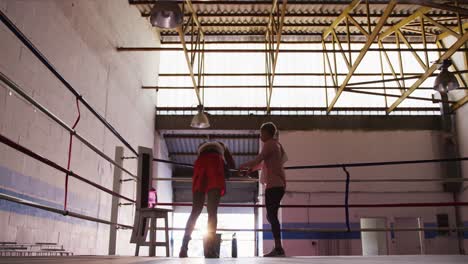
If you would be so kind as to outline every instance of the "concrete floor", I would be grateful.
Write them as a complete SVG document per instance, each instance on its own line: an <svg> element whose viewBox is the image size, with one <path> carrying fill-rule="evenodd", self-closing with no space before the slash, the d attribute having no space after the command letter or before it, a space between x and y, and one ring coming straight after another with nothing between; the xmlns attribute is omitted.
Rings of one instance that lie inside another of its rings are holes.
<svg viewBox="0 0 468 264"><path fill-rule="evenodd" d="M155 258L145 257L126 257L104 256L85 256L63 257L0 257L0 264L6 263L11 264L19 263L24 264L32 263L37 264L57 264L55 263L76 264L80 263L89 264L157 264L196 263L232 263L253 264L276 263L286 263L299 264L303 263L322 264L433 264L437 263L446 264L464 264L468 263L468 255L425 255L423 256L374 256L370 257L354 256L306 257L270 258L239 258L235 259L229 258L215 259L193 258L182 259L176 258L167 258L159 257Z"/></svg>

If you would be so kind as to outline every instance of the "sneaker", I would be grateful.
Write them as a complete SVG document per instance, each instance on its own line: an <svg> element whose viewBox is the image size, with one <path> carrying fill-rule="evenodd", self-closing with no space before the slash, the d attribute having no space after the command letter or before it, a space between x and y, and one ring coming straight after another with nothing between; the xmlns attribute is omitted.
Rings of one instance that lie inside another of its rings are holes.
<svg viewBox="0 0 468 264"><path fill-rule="evenodd" d="M188 252L188 248L181 247L179 254L179 258L186 258L188 257L187 250Z"/></svg>
<svg viewBox="0 0 468 264"><path fill-rule="evenodd" d="M263 257L285 257L285 253L283 248L275 248L269 253L264 255Z"/></svg>

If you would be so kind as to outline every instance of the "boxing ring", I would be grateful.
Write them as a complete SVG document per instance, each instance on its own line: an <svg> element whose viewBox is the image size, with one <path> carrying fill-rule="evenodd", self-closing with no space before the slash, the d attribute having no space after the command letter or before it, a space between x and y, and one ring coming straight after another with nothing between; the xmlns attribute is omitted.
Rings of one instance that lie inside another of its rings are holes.
<svg viewBox="0 0 468 264"><path fill-rule="evenodd" d="M63 173L65 198L62 209L55 208L5 194L0 194L0 199L19 204L40 209L61 215L109 225L117 229L133 229L132 225L87 215L72 211L67 206L67 201L69 188L68 179L71 177L110 195L128 204L137 204L137 199L125 196L106 187L90 180L86 176L71 170L70 165L73 142L75 138L115 167L113 168L120 171L130 177L121 181L139 184L141 180L136 174L129 171L118 161L110 157L79 133L75 128L80 119L79 106L84 106L135 156L131 157L137 159L142 158L138 153L118 132L107 120L103 117L72 87L40 52L2 12L1 20L8 28L75 97L78 115L74 124L70 126L38 102L6 75L0 72L0 80L12 91L69 133L70 137L67 168L41 155L5 136L0 133L0 142L10 148L38 161L47 166ZM412 164L419 164L457 162L468 161L468 157L458 158L391 161L361 163L327 164L296 166L285 167L285 170L341 169L345 177L341 179L327 179L288 180L288 182L321 183L343 183L345 193L342 204L282 204L280 208L300 208L304 209L313 208L335 208L344 210L344 221L346 228L329 229L317 228L283 228L281 232L326 233L421 231L439 231L456 232L459 236L463 236L463 232L468 231L468 227L460 226L452 226L445 228L352 228L350 224L350 211L355 208L390 208L419 207L468 207L468 201L458 202L390 203L349 203L350 185L362 183L411 182L467 182L468 178L436 179L425 179L421 178L405 179L358 179L349 173L348 168L386 166L398 166ZM376 257L355 257L289 257L287 263L368 263L391 263L467 263L467 256L422 256L418 257L400 256ZM0 263L26 263L30 261L36 263L109 263L159 263L205 263L204 259L197 258L182 259L118 257L95 257L76 256L65 258L0 258ZM272 259L247 258L235 260L228 260L233 263L284 263L284 259ZM220 232L268 232L272 230L263 228L243 229L231 228L227 229L219 228ZM250 208L264 208L265 204L238 204L234 203L226 204L221 203L219 207ZM191 164L181 163L160 159L152 159L152 162L167 163L176 166L192 167ZM191 178L151 178L156 181L174 181L190 182ZM184 207L191 207L192 203L157 203L161 206ZM227 182L244 182L248 184L259 180L246 178L244 179L228 179ZM167 231L181 231L185 228L172 226L156 229ZM207 261L215 263L227 260L221 259Z"/></svg>

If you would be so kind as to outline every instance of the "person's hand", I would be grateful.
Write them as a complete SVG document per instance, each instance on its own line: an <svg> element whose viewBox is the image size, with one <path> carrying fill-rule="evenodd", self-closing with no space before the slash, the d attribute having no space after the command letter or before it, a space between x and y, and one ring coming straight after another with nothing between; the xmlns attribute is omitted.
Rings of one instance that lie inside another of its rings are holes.
<svg viewBox="0 0 468 264"><path fill-rule="evenodd" d="M238 176L243 177L247 176L250 172L249 168L244 167L240 167L242 168L239 168L238 172Z"/></svg>

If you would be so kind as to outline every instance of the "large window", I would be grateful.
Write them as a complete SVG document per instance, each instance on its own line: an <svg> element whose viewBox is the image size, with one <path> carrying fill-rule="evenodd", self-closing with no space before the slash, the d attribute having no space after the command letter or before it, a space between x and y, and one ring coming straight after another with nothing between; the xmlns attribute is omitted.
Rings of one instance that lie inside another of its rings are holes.
<svg viewBox="0 0 468 264"><path fill-rule="evenodd" d="M275 77L274 85L280 87L273 89L271 107L326 107L336 94L333 79L330 75L330 70L339 72L337 86L341 84L348 72L342 53L328 53L324 66L324 55L320 52L298 53L289 53L283 52L279 54L276 73L293 73L287 76L279 75ZM404 88L408 88L418 79L415 78L399 82L404 85L403 89L399 89L399 84L395 81L380 83L354 85L355 92L344 92L340 97L335 107L340 108L386 108L398 98L364 94L358 92L368 92L400 96ZM205 73L265 73L265 53L205 53ZM266 107L266 88L204 88L204 107ZM394 79L391 69L384 54L377 51L369 51L366 55L349 82L349 88L354 83L382 80L382 65L385 79ZM161 89L158 93L157 107L195 107L198 103L193 89ZM207 76L204 85L217 87L228 86L266 86L266 76ZM396 74L400 78L400 64L403 68L404 76L408 77L423 73L423 69L411 53L407 51L401 53L401 65L398 52L393 51L386 52ZM166 52L161 52L160 73L189 73L183 52ZM193 87L189 76L180 77L159 77L159 86L179 87L180 86ZM419 97L431 98L434 92L431 88L434 78L430 77L411 95ZM417 107L426 108L439 106L430 101L407 99L399 106L404 108L411 107ZM322 44L282 44L280 48L286 50L297 49L307 49L322 50ZM209 45L206 49L240 49L239 45ZM247 49L264 49L265 45L251 44L240 47ZM439 55L435 52L428 52L428 61L435 61ZM351 50L360 50L363 44L352 44ZM385 48L395 49L397 45L391 44L385 44ZM312 73L314 76L294 75L294 73ZM418 51L419 56L425 61L425 53ZM414 44L412 48L421 49L422 45ZM327 50L333 50L332 44L327 44ZM359 53L351 53L353 60L357 57ZM379 48L378 45L373 45L371 49ZM328 76L323 75L325 67ZM436 48L432 44L427 48Z"/></svg>

